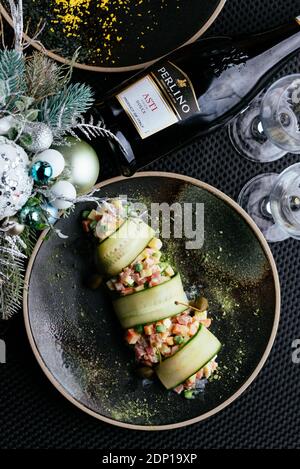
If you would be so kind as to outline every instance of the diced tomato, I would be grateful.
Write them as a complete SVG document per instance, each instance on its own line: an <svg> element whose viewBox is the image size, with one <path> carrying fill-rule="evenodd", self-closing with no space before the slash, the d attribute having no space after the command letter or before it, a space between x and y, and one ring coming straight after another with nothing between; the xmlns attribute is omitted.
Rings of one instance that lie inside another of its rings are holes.
<svg viewBox="0 0 300 469"><path fill-rule="evenodd" d="M89 220L83 220L82 223L84 232L89 233L90 231L90 227L91 221Z"/></svg>
<svg viewBox="0 0 300 469"><path fill-rule="evenodd" d="M196 376L197 379L200 380L203 378L204 374L204 373L203 369L199 371Z"/></svg>
<svg viewBox="0 0 300 469"><path fill-rule="evenodd" d="M129 329L127 332L126 337L126 339L129 345L136 345L139 340L141 336L133 329Z"/></svg>
<svg viewBox="0 0 300 469"><path fill-rule="evenodd" d="M176 345L172 347L171 352L172 350L172 355L173 355L179 350L179 346L177 345Z"/></svg>

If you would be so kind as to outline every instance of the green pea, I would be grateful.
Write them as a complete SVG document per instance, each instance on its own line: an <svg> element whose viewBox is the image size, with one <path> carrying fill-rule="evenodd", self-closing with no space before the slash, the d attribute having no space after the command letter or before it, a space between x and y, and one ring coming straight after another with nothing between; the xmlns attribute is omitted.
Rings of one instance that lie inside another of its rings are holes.
<svg viewBox="0 0 300 469"><path fill-rule="evenodd" d="M140 263L139 263L135 265L135 272L140 273L143 269L143 265Z"/></svg>
<svg viewBox="0 0 300 469"><path fill-rule="evenodd" d="M174 341L176 345L180 345L184 342L184 338L181 336L175 336Z"/></svg>

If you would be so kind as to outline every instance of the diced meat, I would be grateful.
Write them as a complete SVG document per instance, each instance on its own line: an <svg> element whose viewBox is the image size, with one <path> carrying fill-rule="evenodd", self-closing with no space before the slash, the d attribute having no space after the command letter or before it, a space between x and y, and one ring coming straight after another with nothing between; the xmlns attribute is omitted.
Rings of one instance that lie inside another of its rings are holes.
<svg viewBox="0 0 300 469"><path fill-rule="evenodd" d="M192 321L192 317L189 315L181 315L178 319L178 323L182 325L187 325L191 323Z"/></svg>
<svg viewBox="0 0 300 469"><path fill-rule="evenodd" d="M207 328L210 328L212 323L212 320L211 319L207 319L205 320L201 320L200 323Z"/></svg>
<svg viewBox="0 0 300 469"><path fill-rule="evenodd" d="M182 384L178 386L174 389L175 392L180 395L184 390L184 386Z"/></svg>
<svg viewBox="0 0 300 469"><path fill-rule="evenodd" d="M192 323L189 327L189 335L192 337L196 334L199 328L199 323L195 322L196 323Z"/></svg>
<svg viewBox="0 0 300 469"><path fill-rule="evenodd" d="M179 324L175 324L172 330L173 334L176 336L187 336L189 333L189 328L186 326Z"/></svg>

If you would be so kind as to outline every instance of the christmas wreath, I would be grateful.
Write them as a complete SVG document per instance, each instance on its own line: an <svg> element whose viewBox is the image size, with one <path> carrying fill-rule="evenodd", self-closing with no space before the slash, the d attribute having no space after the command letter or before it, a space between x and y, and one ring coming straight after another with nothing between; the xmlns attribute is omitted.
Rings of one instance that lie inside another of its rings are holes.
<svg viewBox="0 0 300 469"><path fill-rule="evenodd" d="M5 45L2 31L3 48L0 52L0 319L7 319L17 312L21 304L24 276L24 262L33 250L37 232L49 228L53 228L61 210L66 215L78 201L93 198L88 193L98 178L99 168L98 158L91 146L79 138L80 134L89 139L100 136L112 139L117 139L101 122L95 123L91 116L87 122L84 115L92 108L94 102L92 89L85 84L71 82L73 66L59 65L40 52L34 52L31 56L25 52L30 44L24 42L22 0L15 1L10 0L11 15L13 19L15 37L14 48L8 49ZM80 182L80 174L83 165L89 168L88 180Z"/></svg>

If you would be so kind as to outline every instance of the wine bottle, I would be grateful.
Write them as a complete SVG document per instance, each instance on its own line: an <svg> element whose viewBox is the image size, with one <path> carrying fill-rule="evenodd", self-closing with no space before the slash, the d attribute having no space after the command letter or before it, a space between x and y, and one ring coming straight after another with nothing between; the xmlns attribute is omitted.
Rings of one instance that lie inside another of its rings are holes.
<svg viewBox="0 0 300 469"><path fill-rule="evenodd" d="M300 51L300 16L289 24L265 33L234 39L227 37L219 37L203 39L193 44L186 46L156 62L107 94L99 106L99 112L107 126L117 137L121 145L110 141L110 149L115 157L122 173L126 176L130 176L137 170L187 143L196 136L204 135L225 124L245 108L266 85L283 64Z"/></svg>

